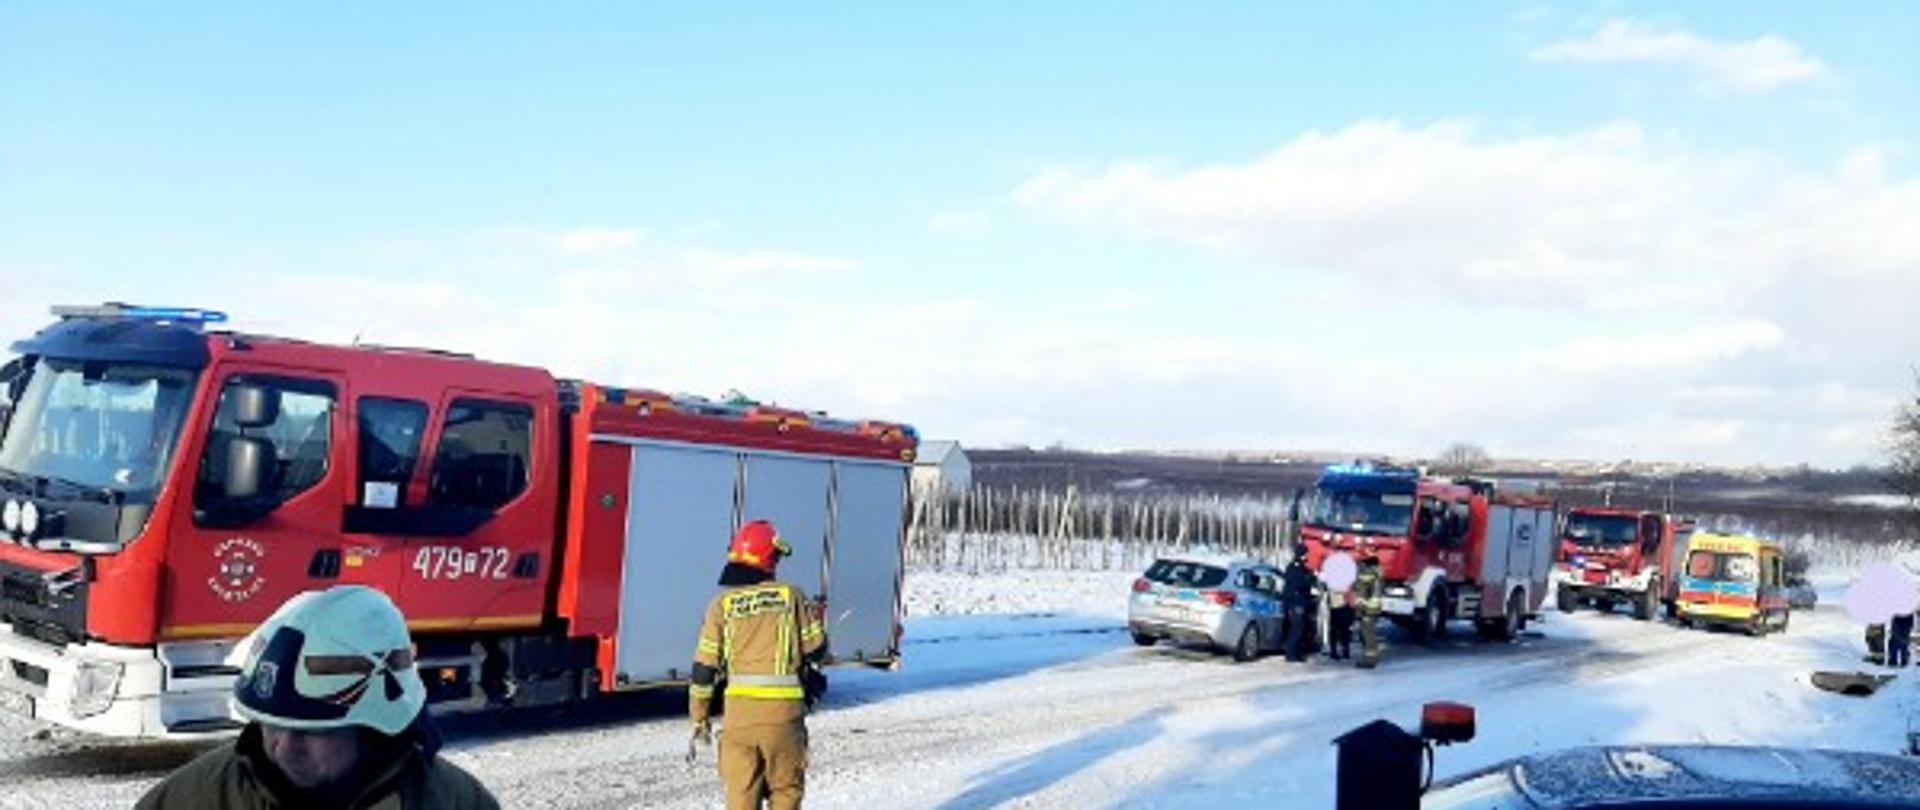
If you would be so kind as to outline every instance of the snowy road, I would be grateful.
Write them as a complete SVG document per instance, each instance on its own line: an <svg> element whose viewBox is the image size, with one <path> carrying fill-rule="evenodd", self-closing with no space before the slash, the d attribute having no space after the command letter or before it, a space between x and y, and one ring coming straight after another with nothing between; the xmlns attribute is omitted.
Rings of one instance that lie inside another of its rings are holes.
<svg viewBox="0 0 1920 810"><path fill-rule="evenodd" d="M1120 597L1096 597L1122 578L1079 574L1059 598L1081 612L925 618L913 621L902 672L837 671L827 709L810 720L814 754L809 807L921 807L1188 806L1199 800L1258 800L1308 808L1332 804L1332 737L1378 716L1410 724L1424 700L1459 699L1480 708L1480 740L1440 752L1442 776L1532 750L1596 742L1691 742L1796 744L1892 751L1898 747L1917 692L1901 681L1869 700L1828 695L1806 685L1808 671L1859 665L1855 627L1832 607L1797 615L1790 633L1762 639L1690 631L1613 616L1553 614L1518 644L1494 645L1463 641L1428 650L1398 640L1380 671L1360 672L1322 660L1295 666L1276 658L1245 664L1182 649L1136 649L1120 627ZM455 729L452 756L487 782L510 807L717 807L718 788L710 757L693 768L684 763L686 726L678 699L662 694L555 716L513 718L508 728L465 724ZM193 749L105 744L7 721L0 725L0 807L124 807L160 772L190 755Z"/></svg>

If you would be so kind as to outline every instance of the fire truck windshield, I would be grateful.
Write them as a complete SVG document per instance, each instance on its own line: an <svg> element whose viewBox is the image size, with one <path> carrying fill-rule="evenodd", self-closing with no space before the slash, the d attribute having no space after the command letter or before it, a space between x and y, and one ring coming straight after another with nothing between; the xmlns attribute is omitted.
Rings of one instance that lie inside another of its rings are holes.
<svg viewBox="0 0 1920 810"><path fill-rule="evenodd" d="M1405 536L1411 525L1414 500L1412 494L1398 493L1382 493L1359 490L1322 490L1315 492L1308 506L1306 522L1312 525L1340 530Z"/></svg>
<svg viewBox="0 0 1920 810"><path fill-rule="evenodd" d="M46 358L31 371L0 440L0 470L17 477L30 477L102 492L109 490L136 498L156 491L174 449L192 396L193 372L172 368L75 362Z"/></svg>
<svg viewBox="0 0 1920 810"><path fill-rule="evenodd" d="M1637 521L1634 517L1622 515L1602 515L1574 513L1568 517L1565 538L1581 545L1617 547L1631 545L1636 539Z"/></svg>

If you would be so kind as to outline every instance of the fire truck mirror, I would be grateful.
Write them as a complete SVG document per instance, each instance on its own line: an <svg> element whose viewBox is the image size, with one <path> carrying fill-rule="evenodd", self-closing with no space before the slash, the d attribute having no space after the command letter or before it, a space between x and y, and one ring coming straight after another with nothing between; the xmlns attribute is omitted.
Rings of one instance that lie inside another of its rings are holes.
<svg viewBox="0 0 1920 810"><path fill-rule="evenodd" d="M278 418L280 401L278 390L250 384L243 384L232 387L227 394L232 397L233 417L236 426L242 428L259 428L273 424Z"/></svg>
<svg viewBox="0 0 1920 810"><path fill-rule="evenodd" d="M275 461L275 451L271 442L263 438L249 437L234 437L228 442L223 492L226 498L235 501L246 501L260 498L265 491L267 470Z"/></svg>

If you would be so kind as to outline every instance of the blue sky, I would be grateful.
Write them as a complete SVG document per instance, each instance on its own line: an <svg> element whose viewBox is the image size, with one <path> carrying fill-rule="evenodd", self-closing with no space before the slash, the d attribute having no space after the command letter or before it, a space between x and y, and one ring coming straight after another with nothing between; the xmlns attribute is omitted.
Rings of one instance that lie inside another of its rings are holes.
<svg viewBox="0 0 1920 810"><path fill-rule="evenodd" d="M799 6L731 15L628 5L62 5L0 3L0 274L16 292L0 327L30 330L49 302L115 297L230 308L243 325L319 339L431 343L611 381L707 392L730 386L794 404L904 419L974 444L1063 442L1092 448L1323 448L1421 454L1465 438L1503 455L1842 464L1876 460L1886 416L1907 386L1920 330L1893 302L1920 292L1920 186L1915 180L1920 14L1901 4L1850 4L1845 15L1785 2L1687 7L1411 4L1338 14L1256 5L978 4L935 10L876 5Z"/></svg>

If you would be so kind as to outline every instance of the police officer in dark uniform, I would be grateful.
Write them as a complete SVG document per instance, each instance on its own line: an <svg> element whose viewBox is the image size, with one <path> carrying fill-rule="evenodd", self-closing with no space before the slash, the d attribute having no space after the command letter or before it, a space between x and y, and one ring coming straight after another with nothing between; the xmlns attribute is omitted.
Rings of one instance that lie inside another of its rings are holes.
<svg viewBox="0 0 1920 810"><path fill-rule="evenodd" d="M1296 546L1292 559L1283 573L1281 600L1285 616L1285 655L1289 662L1304 662L1309 626L1317 621L1315 588L1317 579L1307 564L1305 546Z"/></svg>

